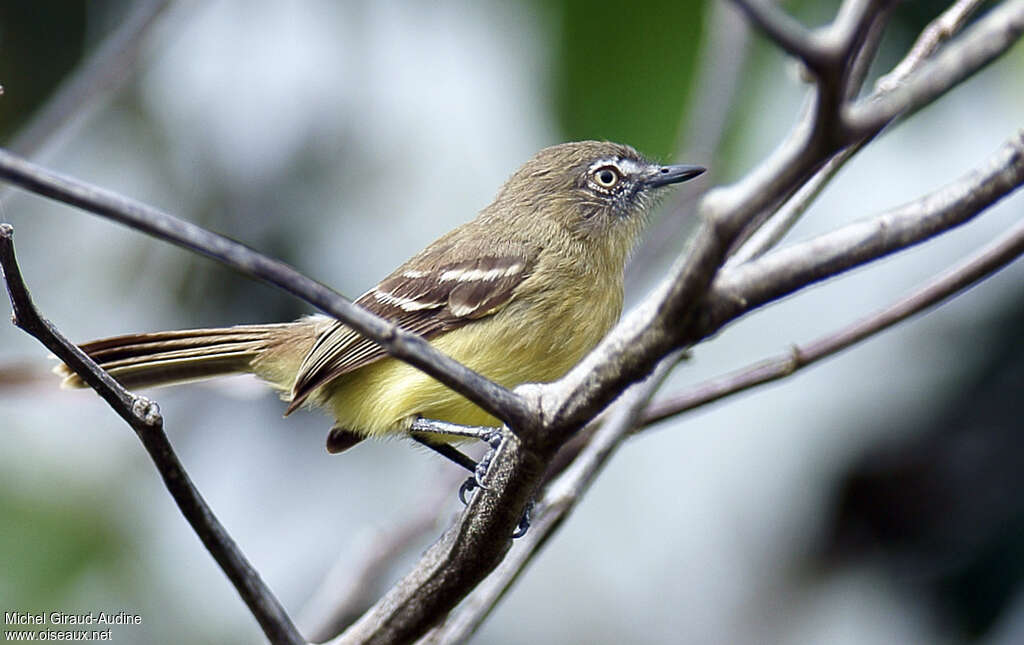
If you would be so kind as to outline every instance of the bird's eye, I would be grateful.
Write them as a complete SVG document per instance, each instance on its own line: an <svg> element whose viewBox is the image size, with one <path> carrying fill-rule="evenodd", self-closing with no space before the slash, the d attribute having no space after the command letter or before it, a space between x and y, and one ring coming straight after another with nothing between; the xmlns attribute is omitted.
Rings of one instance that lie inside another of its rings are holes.
<svg viewBox="0 0 1024 645"><path fill-rule="evenodd" d="M599 185L605 188L610 188L616 185L621 179L621 175L617 168L610 166L603 166L595 171L593 175L595 182Z"/></svg>

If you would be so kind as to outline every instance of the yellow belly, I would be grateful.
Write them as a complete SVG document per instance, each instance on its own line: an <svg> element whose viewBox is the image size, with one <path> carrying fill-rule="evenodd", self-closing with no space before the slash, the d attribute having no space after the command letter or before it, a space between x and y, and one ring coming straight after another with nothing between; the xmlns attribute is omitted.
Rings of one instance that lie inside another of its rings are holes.
<svg viewBox="0 0 1024 645"><path fill-rule="evenodd" d="M491 317L475 321L430 340L437 349L503 386L512 387L525 382L547 382L561 377L600 341L617 319L621 309L621 292L615 292L595 301L597 288L578 293L543 308L545 315L537 316L518 307L515 302ZM484 426L502 425L497 419L463 397L417 369L393 358L386 358L335 379L316 399L333 413L339 427L367 436L377 436L406 431L416 417L441 420L463 425ZM586 300L587 306L578 306L581 300Z"/></svg>

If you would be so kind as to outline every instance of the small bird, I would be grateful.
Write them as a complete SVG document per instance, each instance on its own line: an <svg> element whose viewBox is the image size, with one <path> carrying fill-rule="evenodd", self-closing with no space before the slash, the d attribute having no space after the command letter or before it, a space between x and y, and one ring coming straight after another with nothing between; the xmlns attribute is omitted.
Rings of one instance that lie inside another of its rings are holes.
<svg viewBox="0 0 1024 645"><path fill-rule="evenodd" d="M356 300L356 304L428 340L434 347L499 384L510 388L525 382L547 382L561 377L598 343L619 318L622 309L624 265L660 188L699 176L705 169L694 165L658 165L647 160L631 147L609 142L583 141L547 147L516 171L479 215L433 242ZM237 373L252 373L278 390L289 403L286 414L306 404L325 408L336 420L326 442L330 452L342 452L366 438L408 433L417 419L432 419L465 426L501 426L497 419L430 376L390 356L382 348L334 318L312 314L293 322L133 334L89 342L80 347L126 388L144 388ZM55 368L66 387L84 387L83 381L63 364ZM442 446L456 437L431 433L428 443Z"/></svg>

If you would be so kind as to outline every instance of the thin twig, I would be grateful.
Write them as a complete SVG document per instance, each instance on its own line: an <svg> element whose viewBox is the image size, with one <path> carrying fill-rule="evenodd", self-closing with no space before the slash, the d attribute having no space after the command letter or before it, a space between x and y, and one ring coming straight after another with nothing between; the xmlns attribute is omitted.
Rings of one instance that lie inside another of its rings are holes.
<svg viewBox="0 0 1024 645"><path fill-rule="evenodd" d="M887 329L912 316L938 305L979 282L991 276L1024 254L1024 222L1021 222L967 259L888 307L834 332L800 346L795 346L786 354L758 362L735 372L709 380L692 388L651 404L644 412L643 425L649 426L665 419L749 389L787 377L802 369L842 351Z"/></svg>
<svg viewBox="0 0 1024 645"><path fill-rule="evenodd" d="M879 78L875 86L878 93L887 93L896 89L909 75L917 69L937 50L939 46L960 31L968 19L986 0L958 0L954 4L945 10L941 15L926 26L906 56L895 66L891 72Z"/></svg>
<svg viewBox="0 0 1024 645"><path fill-rule="evenodd" d="M4 223L0 225L0 263L14 312L13 323L41 342L98 393L133 429L157 468L170 494L204 545L230 580L272 643L301 644L305 642L280 604L217 519L188 476L163 431L163 421L156 404L145 398L134 395L123 388L75 345L62 336L52 324L41 316L35 307L22 277L14 251L12 226Z"/></svg>
<svg viewBox="0 0 1024 645"><path fill-rule="evenodd" d="M324 285L305 276L289 265L264 255L240 243L142 203L104 189L55 173L0 149L0 177L31 192L96 213L132 228L214 259L246 274L282 288L343 322L382 346L393 356L422 370L514 427L525 425L532 419L530 412L515 394L485 378L437 350L425 340L359 307Z"/></svg>
<svg viewBox="0 0 1024 645"><path fill-rule="evenodd" d="M728 3L716 2L709 6L702 31L703 41L697 60L692 103L679 130L685 134L677 144L677 160L699 162L709 167L709 172L715 172L714 161L729 123L730 107L734 105L744 65L750 48L751 32L745 25L741 13Z"/></svg>
<svg viewBox="0 0 1024 645"><path fill-rule="evenodd" d="M716 279L705 305L703 330L711 334L726 322L815 282L838 275L855 267L919 243L967 222L985 209L1024 185L1024 130L1021 130L999 148L982 166L959 179L916 200L877 216L845 226L807 241L778 250L759 259L722 272Z"/></svg>
<svg viewBox="0 0 1024 645"><path fill-rule="evenodd" d="M852 100L861 92L872 64L876 58L886 28L894 10L896 3L890 3L883 6L872 19L868 28L863 45L859 49L853 62L849 64L847 84L843 97L844 101Z"/></svg>
<svg viewBox="0 0 1024 645"><path fill-rule="evenodd" d="M876 132L837 153L808 181L789 199L731 256L727 266L734 266L759 257L778 244L797 222L839 171L854 156L879 133ZM874 100L900 86L910 74L918 70L943 41L950 38L961 29L967 18L980 4L979 0L959 0L926 27L906 57L887 75L879 79L869 100ZM866 73L868 64L861 64L861 73ZM851 82L861 83L854 78Z"/></svg>
<svg viewBox="0 0 1024 645"><path fill-rule="evenodd" d="M842 167L861 147L852 146L838 153L830 159L761 225L750 236L730 257L725 266L729 268L737 266L757 258L776 246L802 217L823 189L827 186Z"/></svg>
<svg viewBox="0 0 1024 645"><path fill-rule="evenodd" d="M991 10L942 51L908 76L902 84L888 93L862 100L844 109L842 117L843 124L851 138L858 139L876 132L897 117L905 117L931 102L1000 56L1017 42L1024 30L1024 0L1008 0Z"/></svg>
<svg viewBox="0 0 1024 645"><path fill-rule="evenodd" d="M814 38L812 33L783 11L763 0L733 0L734 4L747 15L748 19L780 48L806 65L809 70L819 72L827 62L828 57Z"/></svg>
<svg viewBox="0 0 1024 645"><path fill-rule="evenodd" d="M781 214L777 212L783 203L791 200L807 182L812 180L812 174L821 175L821 165L851 142L840 118L843 107L861 85L880 42L881 34L891 12L892 0L846 0L840 7L839 13L834 21L817 32L824 58L822 65L817 71L809 103L797 126L797 132L806 132L806 137L802 141L796 137L798 156L824 155L817 168L808 168L808 175L777 195L775 200L765 201L760 212L750 217L730 247L731 264L735 265L753 257L776 237L781 237L803 212L791 209ZM768 230L758 237L758 232L767 226Z"/></svg>

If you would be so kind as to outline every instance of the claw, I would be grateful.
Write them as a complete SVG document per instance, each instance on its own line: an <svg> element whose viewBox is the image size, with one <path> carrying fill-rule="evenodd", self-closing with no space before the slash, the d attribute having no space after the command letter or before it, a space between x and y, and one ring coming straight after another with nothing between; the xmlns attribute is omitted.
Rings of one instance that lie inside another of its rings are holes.
<svg viewBox="0 0 1024 645"><path fill-rule="evenodd" d="M531 519L534 506L534 502L531 500L524 510L523 514L516 529L512 535L512 539L518 539L526 534L531 524Z"/></svg>
<svg viewBox="0 0 1024 645"><path fill-rule="evenodd" d="M478 483L475 477L469 477L461 485L458 492L458 497L465 507L469 505L469 495L474 489L478 487Z"/></svg>
<svg viewBox="0 0 1024 645"><path fill-rule="evenodd" d="M480 438L488 444L492 451L497 450L500 446L504 438L504 434L500 428L495 428L482 437Z"/></svg>
<svg viewBox="0 0 1024 645"><path fill-rule="evenodd" d="M490 490L484 483L495 453L500 447L506 436L501 428L462 426L423 418L415 418L410 425L410 432L417 441L431 448L460 465L472 470L473 475L465 480L459 488L458 496L463 505L468 505L473 491L477 489ZM434 444L425 438L417 436L417 433L448 434L457 437L467 437L477 439L487 444L489 448L488 452L474 465L471 459L446 444ZM520 520L512 538L518 538L525 534L530 526L531 503Z"/></svg>
<svg viewBox="0 0 1024 645"><path fill-rule="evenodd" d="M487 491L488 487L484 484L484 480L487 474L492 460L493 449L480 459L474 471L473 479L476 486Z"/></svg>

